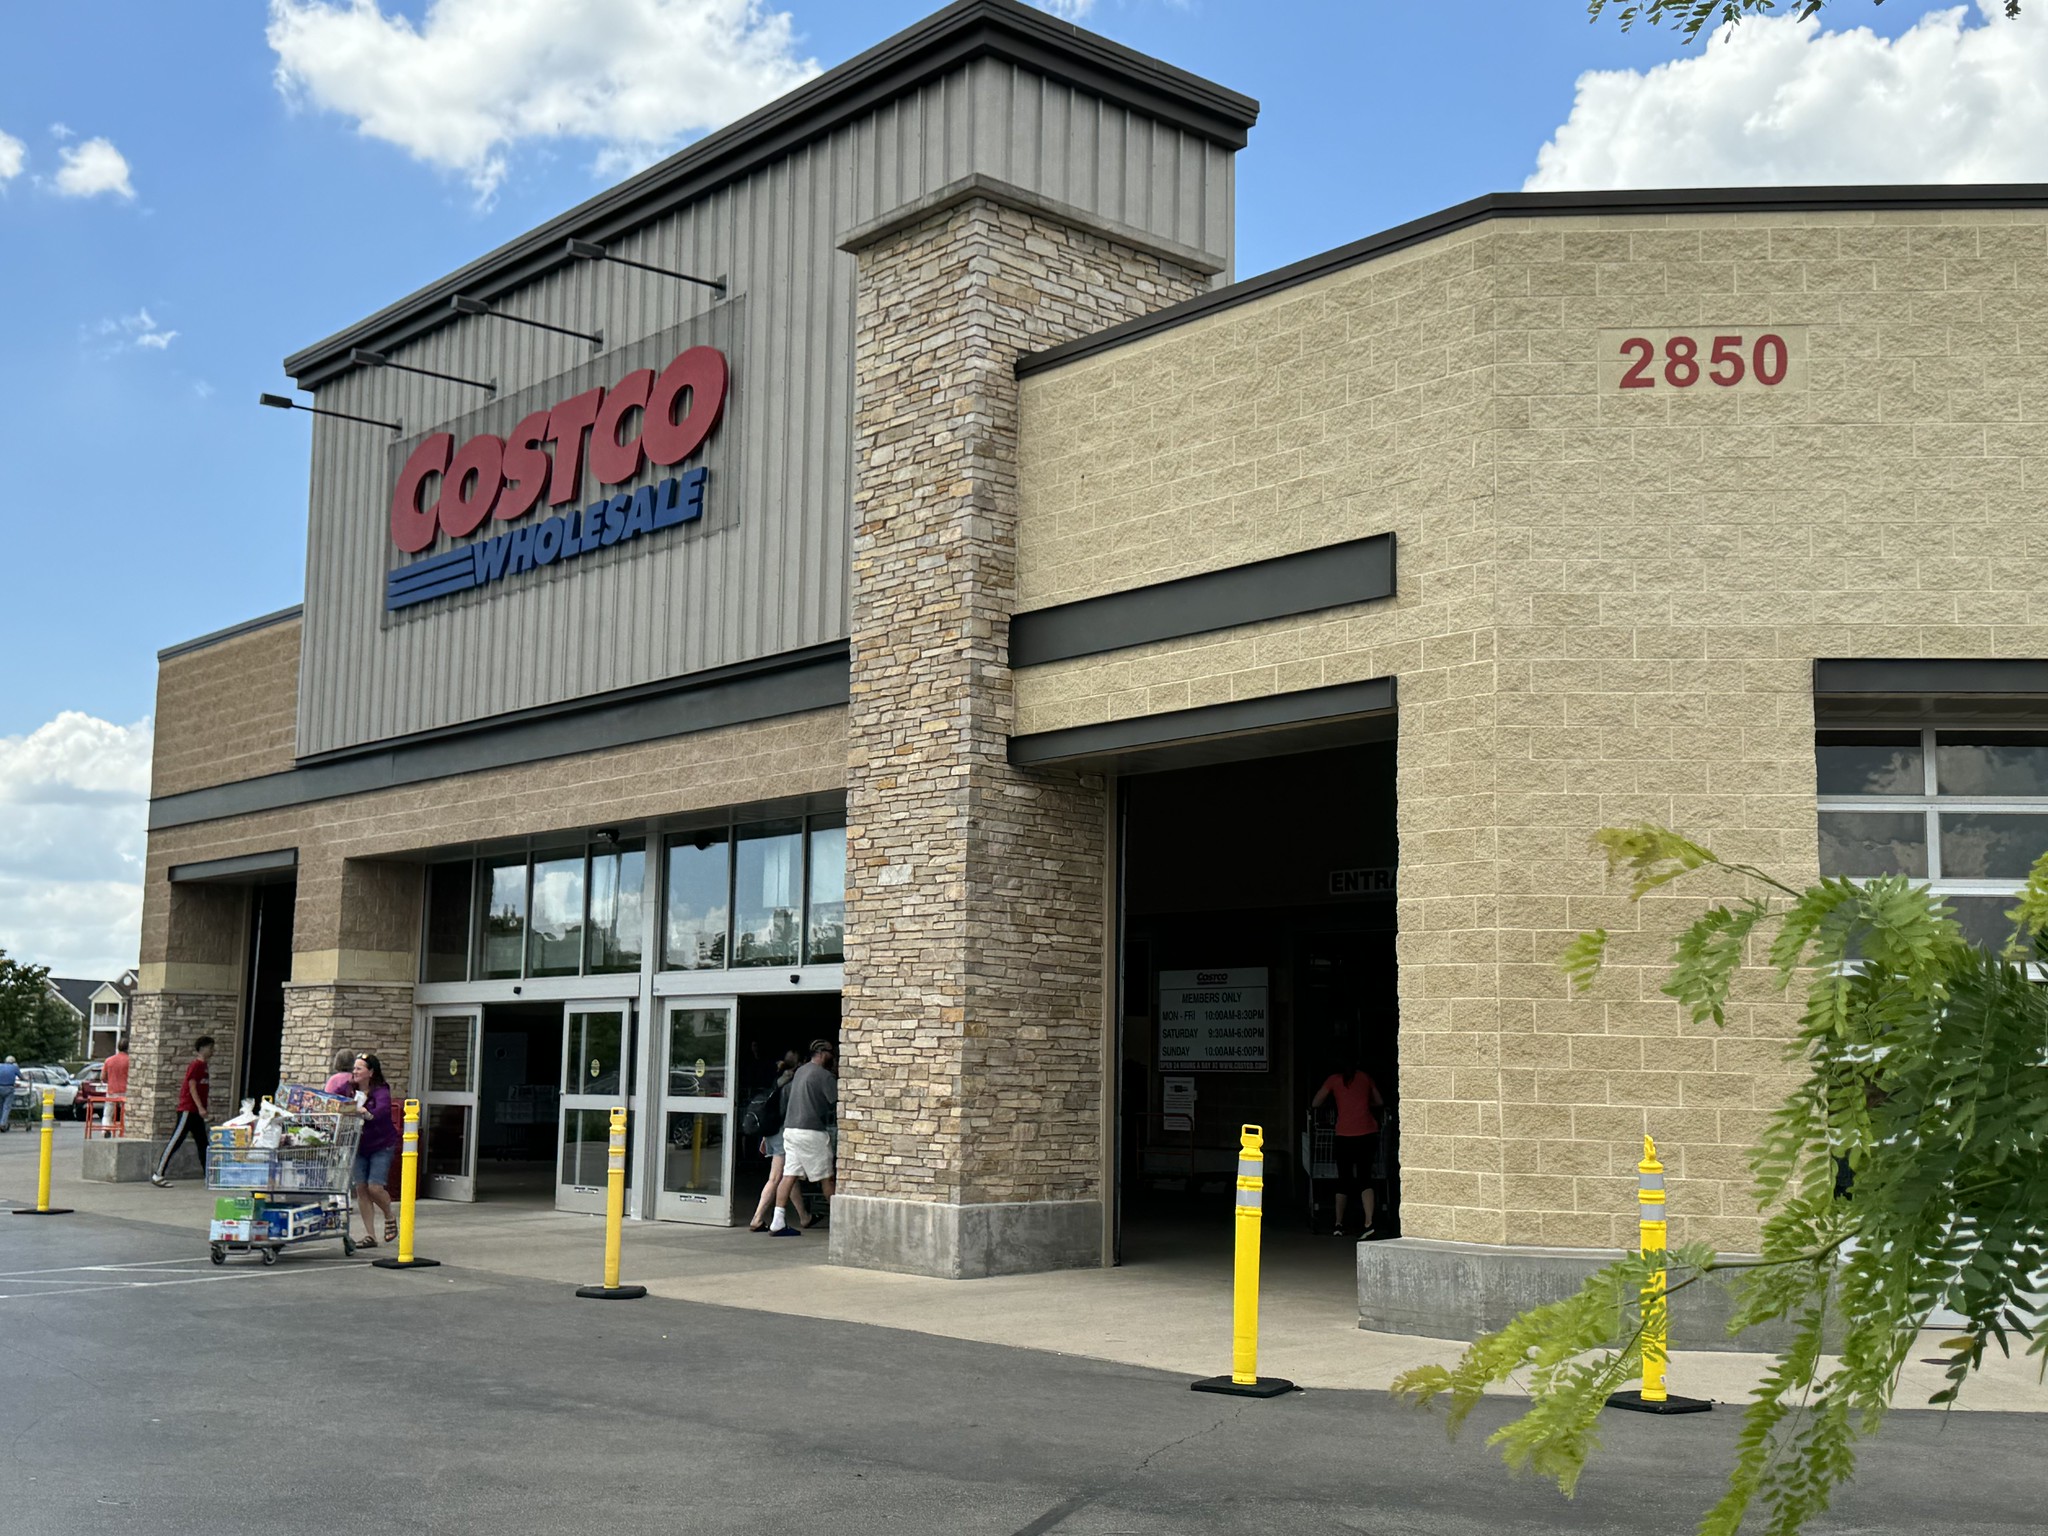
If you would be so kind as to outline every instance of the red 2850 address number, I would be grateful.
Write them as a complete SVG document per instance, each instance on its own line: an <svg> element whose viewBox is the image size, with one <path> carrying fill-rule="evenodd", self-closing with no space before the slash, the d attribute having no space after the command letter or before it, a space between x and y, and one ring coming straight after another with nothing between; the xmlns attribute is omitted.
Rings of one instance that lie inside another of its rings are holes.
<svg viewBox="0 0 2048 1536"><path fill-rule="evenodd" d="M1774 389L1792 382L1804 352L1802 331L1785 328L1761 331L1602 331L1602 384L1617 390Z"/></svg>

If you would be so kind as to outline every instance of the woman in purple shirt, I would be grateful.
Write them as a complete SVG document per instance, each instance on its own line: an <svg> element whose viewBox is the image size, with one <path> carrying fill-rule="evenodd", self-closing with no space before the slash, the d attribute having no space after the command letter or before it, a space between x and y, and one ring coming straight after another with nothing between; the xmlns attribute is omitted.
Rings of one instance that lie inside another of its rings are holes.
<svg viewBox="0 0 2048 1536"><path fill-rule="evenodd" d="M372 1210L383 1213L383 1242L395 1241L399 1232L387 1186L390 1167L400 1135L392 1119L392 1095L376 1054L364 1053L356 1057L351 1075L355 1089L364 1095L363 1108L366 1115L352 1169L351 1185L366 1233L356 1245L367 1249L377 1246Z"/></svg>

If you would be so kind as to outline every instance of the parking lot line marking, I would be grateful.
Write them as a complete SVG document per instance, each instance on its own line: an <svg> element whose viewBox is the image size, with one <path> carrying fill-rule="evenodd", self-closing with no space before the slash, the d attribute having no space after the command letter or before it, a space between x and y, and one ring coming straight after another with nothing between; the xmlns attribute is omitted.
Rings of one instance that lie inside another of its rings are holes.
<svg viewBox="0 0 2048 1536"><path fill-rule="evenodd" d="M31 1291L11 1294L0 1293L0 1302L102 1292L214 1283L223 1281L250 1280L265 1276L273 1280L321 1273L321 1268L312 1266L272 1271L269 1266L257 1266L168 1280L105 1281L71 1286L60 1289Z"/></svg>
<svg viewBox="0 0 2048 1536"><path fill-rule="evenodd" d="M88 1271L162 1268L178 1265L200 1264L210 1262L207 1255L180 1257L161 1260L133 1261L86 1265L76 1265L8 1272L0 1272L0 1280L20 1278L39 1275L72 1274Z"/></svg>

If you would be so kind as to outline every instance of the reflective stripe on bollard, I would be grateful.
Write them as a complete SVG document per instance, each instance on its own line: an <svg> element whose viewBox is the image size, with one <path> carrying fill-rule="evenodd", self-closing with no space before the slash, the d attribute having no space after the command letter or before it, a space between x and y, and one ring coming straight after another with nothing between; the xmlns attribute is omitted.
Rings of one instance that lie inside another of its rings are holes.
<svg viewBox="0 0 2048 1536"><path fill-rule="evenodd" d="M1263 1130L1258 1125L1241 1126L1241 1146L1236 1179L1234 1296L1231 1374L1192 1382L1192 1390L1255 1397L1274 1397L1295 1390L1293 1382L1279 1378L1262 1378L1257 1375L1257 1359L1263 1183Z"/></svg>
<svg viewBox="0 0 2048 1536"><path fill-rule="evenodd" d="M40 1120L40 1143L37 1202L35 1209L20 1208L13 1211L15 1215L49 1216L73 1213L71 1208L58 1208L50 1205L55 1117L55 1089L45 1088L42 1092L42 1110Z"/></svg>
<svg viewBox="0 0 2048 1536"><path fill-rule="evenodd" d="M1712 1405L1704 1400L1669 1397L1665 1385L1668 1356L1668 1273L1661 1265L1641 1288L1641 1389L1614 1393L1608 1399L1609 1406L1656 1414L1676 1414L1708 1411ZM1666 1212L1664 1166L1658 1158L1653 1138L1645 1134L1643 1157L1638 1166L1639 1252L1660 1255L1667 1249L1668 1226Z"/></svg>
<svg viewBox="0 0 2048 1536"><path fill-rule="evenodd" d="M419 1125L421 1106L418 1098L405 1100L401 1155L402 1159L399 1216L399 1246L397 1255L372 1261L375 1267L398 1270L439 1267L440 1261L415 1257L414 1251L415 1217L418 1179Z"/></svg>
<svg viewBox="0 0 2048 1536"><path fill-rule="evenodd" d="M576 1296L589 1299L639 1299L647 1294L643 1286L619 1284L626 1173L626 1145L628 1113L624 1107L614 1107L610 1112L608 1159L605 1263L603 1285L578 1287Z"/></svg>

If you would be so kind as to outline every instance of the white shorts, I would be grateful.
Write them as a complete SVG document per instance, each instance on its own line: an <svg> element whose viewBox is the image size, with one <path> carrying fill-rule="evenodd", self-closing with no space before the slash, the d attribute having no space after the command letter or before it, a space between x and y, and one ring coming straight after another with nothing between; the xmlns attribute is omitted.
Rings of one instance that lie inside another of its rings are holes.
<svg viewBox="0 0 2048 1536"><path fill-rule="evenodd" d="M834 1156L829 1132L786 1127L783 1133L785 1174L812 1181L819 1181L834 1177Z"/></svg>

